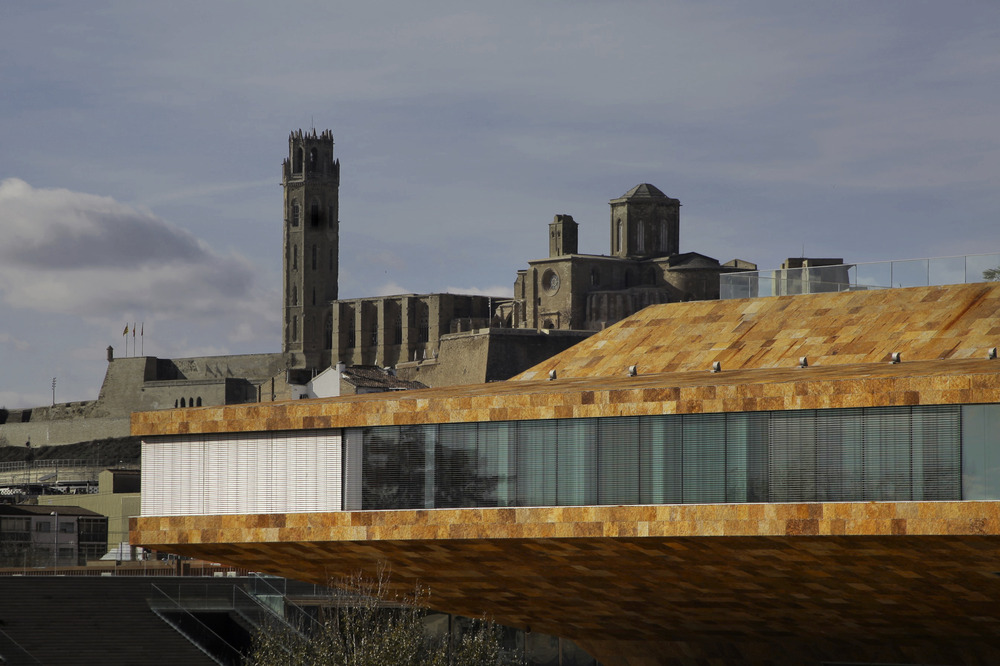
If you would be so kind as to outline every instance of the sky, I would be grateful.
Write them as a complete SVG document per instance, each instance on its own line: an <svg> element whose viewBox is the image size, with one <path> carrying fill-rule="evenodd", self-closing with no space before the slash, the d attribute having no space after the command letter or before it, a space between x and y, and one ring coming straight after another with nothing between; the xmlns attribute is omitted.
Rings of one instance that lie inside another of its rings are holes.
<svg viewBox="0 0 1000 666"><path fill-rule="evenodd" d="M580 252L609 254L609 200L646 181L682 202L680 247L726 261L738 257L774 269L788 256L841 257L851 262L999 252L1000 170L1000 3L965 1L721 2L469 1L234 1L34 0L0 5L0 407L50 405L54 377L57 403L98 398L110 344L118 357L135 353L123 327L140 323L139 352L164 358L281 351L281 167L293 129L332 129L341 166L340 298L446 291L510 296L517 270L547 255L547 226L555 214L571 214L580 225Z"/></svg>

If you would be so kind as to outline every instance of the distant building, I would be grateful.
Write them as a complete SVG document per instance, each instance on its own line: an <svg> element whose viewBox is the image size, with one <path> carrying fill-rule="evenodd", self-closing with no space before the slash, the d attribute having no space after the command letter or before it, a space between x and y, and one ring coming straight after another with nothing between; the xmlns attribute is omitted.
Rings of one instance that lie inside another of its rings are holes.
<svg viewBox="0 0 1000 666"><path fill-rule="evenodd" d="M725 264L703 254L679 252L679 201L669 197L653 185L645 183L635 186L621 197L610 200L610 255L580 254L578 248L578 225L570 215L557 215L549 226L549 258L529 261L529 268L518 272L514 287L514 300L508 305L501 305L502 325L518 328L598 331L650 305L695 300L717 299L719 295L719 276L724 273L756 269L756 264L736 259Z"/></svg>
<svg viewBox="0 0 1000 666"><path fill-rule="evenodd" d="M393 368L398 379L432 387L506 380L650 304L718 298L720 274L757 267L740 259L724 264L697 252L679 253L679 203L648 183L638 185L611 202L610 256L579 254L577 223L568 215L557 215L548 230L549 256L518 272L511 298L441 293L400 295L338 300L340 162L335 158L332 132L292 131L282 169L283 201L282 238L282 348L274 353L167 359L147 356L117 359L108 347L108 368L98 399L22 410L0 410L0 445L52 445L127 436L132 412L277 401L317 395L312 383L336 364Z"/></svg>
<svg viewBox="0 0 1000 666"><path fill-rule="evenodd" d="M107 550L108 518L96 512L75 506L57 505L46 506L36 505L0 505L0 567L26 567L80 566L91 560L98 560Z"/></svg>
<svg viewBox="0 0 1000 666"><path fill-rule="evenodd" d="M58 506L73 506L88 510L106 517L106 541L102 555L116 550L122 559L135 559L135 549L129 547L129 520L140 514L140 473L138 469L119 469L113 468L101 471L98 476L98 487L96 493L68 495L41 495L37 497L38 506L48 507L51 512Z"/></svg>

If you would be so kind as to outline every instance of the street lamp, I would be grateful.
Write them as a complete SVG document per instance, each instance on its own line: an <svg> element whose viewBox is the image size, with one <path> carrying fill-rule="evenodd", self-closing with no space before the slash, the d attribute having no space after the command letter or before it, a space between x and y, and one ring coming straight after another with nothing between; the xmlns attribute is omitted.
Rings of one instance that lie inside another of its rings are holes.
<svg viewBox="0 0 1000 666"><path fill-rule="evenodd" d="M59 532L58 519L58 512L54 511L49 514L54 517L54 548L53 561L54 573L58 566L58 536Z"/></svg>

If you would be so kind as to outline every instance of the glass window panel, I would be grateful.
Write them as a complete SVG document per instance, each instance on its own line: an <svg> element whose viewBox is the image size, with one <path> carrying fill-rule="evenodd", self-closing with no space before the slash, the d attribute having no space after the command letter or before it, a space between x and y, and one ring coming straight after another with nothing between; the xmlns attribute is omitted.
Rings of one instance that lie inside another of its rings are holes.
<svg viewBox="0 0 1000 666"><path fill-rule="evenodd" d="M480 471L480 462L478 452L477 423L459 423L457 424L440 424L439 429L440 437L435 446L435 463L434 467L435 479L435 508L483 507L482 501L485 494L494 492L496 487L489 488L489 482Z"/></svg>
<svg viewBox="0 0 1000 666"><path fill-rule="evenodd" d="M632 417L612 417L599 420L600 445L599 458L599 488L598 503L603 505L626 504L638 504L640 495L638 470L639 448L639 419Z"/></svg>
<svg viewBox="0 0 1000 666"><path fill-rule="evenodd" d="M816 479L815 501L848 501L862 498L861 470L864 439L862 409L844 409L842 410L820 410L815 412L816 430L816 462L818 471Z"/></svg>
<svg viewBox="0 0 1000 666"><path fill-rule="evenodd" d="M962 407L962 426L961 430L962 452L962 499L973 500L1000 499L1000 405L968 405Z"/></svg>
<svg viewBox="0 0 1000 666"><path fill-rule="evenodd" d="M513 435L515 431L513 424L506 422L485 422L479 424L479 438L480 448L489 464L486 474L491 476L495 481L494 506L514 506L514 491L516 476Z"/></svg>
<svg viewBox="0 0 1000 666"><path fill-rule="evenodd" d="M516 494L518 506L554 506L556 497L556 472L558 463L557 454L557 427L554 419L544 421L517 422L517 450L516 455L517 485Z"/></svg>
<svg viewBox="0 0 1000 666"><path fill-rule="evenodd" d="M934 258L929 260L929 283L932 285L941 285L960 284L966 282L966 277L965 273L966 265L966 257L952 257ZM982 279L981 275L975 281Z"/></svg>
<svg viewBox="0 0 1000 666"><path fill-rule="evenodd" d="M640 502L644 504L674 504L683 502L682 432L681 425L682 417L677 415L660 415L641 418L640 493Z"/></svg>
<svg viewBox="0 0 1000 666"><path fill-rule="evenodd" d="M695 414L685 416L683 420L683 470L684 478L683 503L710 503L725 502L726 484L725 475L726 469L725 414Z"/></svg>
<svg viewBox="0 0 1000 666"><path fill-rule="evenodd" d="M776 502L791 502L816 501L816 419L814 410L802 411L772 412L770 428L769 471L769 482L770 500Z"/></svg>
<svg viewBox="0 0 1000 666"><path fill-rule="evenodd" d="M427 428L420 426L402 428L392 427L363 428L362 506L364 510L426 508L425 483L425 470Z"/></svg>
<svg viewBox="0 0 1000 666"><path fill-rule="evenodd" d="M864 413L864 423L865 443L863 455L863 500L904 501L912 499L912 490L910 468L910 408L894 408L866 409Z"/></svg>
<svg viewBox="0 0 1000 666"><path fill-rule="evenodd" d="M960 449L961 431L960 408L956 406L932 406L912 409L912 496L914 500L961 500L961 470Z"/></svg>
<svg viewBox="0 0 1000 666"><path fill-rule="evenodd" d="M769 417L768 413L732 413L726 415L726 502L757 502L766 501L766 484L768 425Z"/></svg>
<svg viewBox="0 0 1000 666"><path fill-rule="evenodd" d="M597 419L565 419L558 422L558 447L557 504L562 505L592 505L597 503L597 476L598 472L597 451Z"/></svg>
<svg viewBox="0 0 1000 666"><path fill-rule="evenodd" d="M891 270L891 287L910 287L927 286L929 278L929 265L927 259L917 259L913 260L894 261L890 262Z"/></svg>
<svg viewBox="0 0 1000 666"><path fill-rule="evenodd" d="M977 282L986 280L985 271L991 270L1000 267L1000 255L996 254L988 254L984 255L969 255L965 257L966 269L966 282Z"/></svg>

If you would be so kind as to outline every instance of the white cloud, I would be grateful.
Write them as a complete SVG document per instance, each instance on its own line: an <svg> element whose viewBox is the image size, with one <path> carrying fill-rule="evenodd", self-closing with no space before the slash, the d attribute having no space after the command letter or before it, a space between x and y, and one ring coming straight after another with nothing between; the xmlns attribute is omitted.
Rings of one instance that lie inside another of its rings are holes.
<svg viewBox="0 0 1000 666"><path fill-rule="evenodd" d="M255 289L254 268L247 259L237 254L221 255L188 232L164 221L149 212L119 203L111 198L61 189L34 188L22 180L10 179L0 182L0 232L6 241L0 246L0 291L7 305L24 310L80 315L92 319L120 320L128 312L190 320L210 314L266 316L270 305Z"/></svg>

